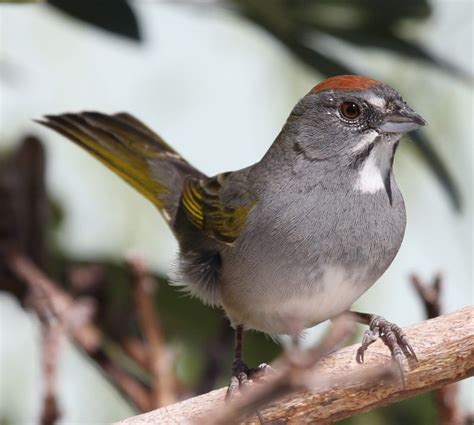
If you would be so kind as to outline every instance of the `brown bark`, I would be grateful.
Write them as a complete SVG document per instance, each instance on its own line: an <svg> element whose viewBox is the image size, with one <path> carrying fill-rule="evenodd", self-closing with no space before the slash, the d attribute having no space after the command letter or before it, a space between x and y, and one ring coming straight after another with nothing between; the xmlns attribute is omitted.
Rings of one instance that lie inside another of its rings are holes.
<svg viewBox="0 0 474 425"><path fill-rule="evenodd" d="M158 315L153 302L153 295L157 283L151 276L147 274L144 265L140 259L136 257L128 259L128 265L132 275L131 280L133 288L134 300L138 317L146 344L146 365L152 377L152 386L150 395L151 403L154 408L168 405L173 403L177 400L176 389L176 384L174 376L174 361L172 352L166 345L164 341Z"/></svg>
<svg viewBox="0 0 474 425"><path fill-rule="evenodd" d="M367 371L367 377L373 376L373 371L386 366L390 361L390 352L379 340L367 350L365 365L358 365L355 360L357 345L344 348L326 357L314 368L307 372L306 380L314 383L311 390L297 392L275 401L259 412L265 423L327 423L367 411L441 387L468 377L474 375L474 307L467 307L450 314L409 326L405 330L418 356L419 363L405 364L405 386L398 380L381 380L374 384L372 379L350 379L351 376L365 376L356 370ZM193 423L215 423L214 419L224 407L225 389L221 389L154 411L124 420L119 424L126 425ZM246 423L259 423L257 415L247 418ZM333 385L319 385L318 382L333 383Z"/></svg>

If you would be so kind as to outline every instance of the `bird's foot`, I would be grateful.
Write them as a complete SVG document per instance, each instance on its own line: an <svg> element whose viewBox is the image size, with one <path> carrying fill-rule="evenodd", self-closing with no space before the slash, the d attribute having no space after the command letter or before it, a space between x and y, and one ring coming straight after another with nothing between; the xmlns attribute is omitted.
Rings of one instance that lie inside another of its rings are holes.
<svg viewBox="0 0 474 425"><path fill-rule="evenodd" d="M250 368L240 359L235 359L233 363L231 380L226 393L226 400L231 398L250 387L253 382L257 382L269 374L274 373L273 369L270 365L263 363L256 368Z"/></svg>
<svg viewBox="0 0 474 425"><path fill-rule="evenodd" d="M276 373L274 369L268 364L264 363L262 363L256 368L254 368L250 369L248 373L252 381L256 381L257 382L264 379L266 377Z"/></svg>
<svg viewBox="0 0 474 425"><path fill-rule="evenodd" d="M231 398L238 394L251 384L251 382L249 379L249 374L250 370L246 364L240 359L236 358L233 363L232 368L232 373L231 380L226 393L226 400Z"/></svg>
<svg viewBox="0 0 474 425"><path fill-rule="evenodd" d="M361 346L357 349L356 359L358 363L364 363L364 354L370 344L381 338L385 345L390 349L392 356L396 363L404 383L403 357L411 358L418 362L415 352L410 344L406 335L401 328L397 325L388 321L382 317L375 315L370 315L369 328L364 334Z"/></svg>

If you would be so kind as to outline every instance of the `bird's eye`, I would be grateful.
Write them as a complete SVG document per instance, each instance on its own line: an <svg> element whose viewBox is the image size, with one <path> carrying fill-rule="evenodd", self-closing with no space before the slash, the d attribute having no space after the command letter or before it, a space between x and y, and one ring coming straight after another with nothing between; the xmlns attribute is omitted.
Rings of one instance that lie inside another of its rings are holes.
<svg viewBox="0 0 474 425"><path fill-rule="evenodd" d="M359 117L361 112L359 107L356 103L347 101L343 102L340 106L340 112L342 116L348 119L353 120Z"/></svg>

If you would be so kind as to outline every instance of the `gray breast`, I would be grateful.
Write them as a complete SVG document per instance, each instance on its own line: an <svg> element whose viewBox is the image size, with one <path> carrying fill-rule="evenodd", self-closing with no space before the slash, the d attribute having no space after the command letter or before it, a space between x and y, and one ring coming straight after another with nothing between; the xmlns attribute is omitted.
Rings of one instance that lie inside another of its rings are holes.
<svg viewBox="0 0 474 425"><path fill-rule="evenodd" d="M347 308L380 277L392 261L399 249L405 229L405 210L402 197L394 181L394 189L392 205L388 201L386 193L382 191L370 194L349 190L328 190L318 187L308 193L291 194L287 193L265 199L257 204L249 219L245 230L232 249L223 253L222 294L223 304L232 320L269 333L287 333L288 320L293 320L300 327L308 327L339 313Z"/></svg>

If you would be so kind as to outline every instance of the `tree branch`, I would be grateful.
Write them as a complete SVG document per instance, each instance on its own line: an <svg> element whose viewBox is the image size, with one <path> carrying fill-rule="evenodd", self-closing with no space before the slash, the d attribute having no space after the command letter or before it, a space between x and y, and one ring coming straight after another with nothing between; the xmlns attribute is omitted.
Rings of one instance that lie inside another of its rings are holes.
<svg viewBox="0 0 474 425"><path fill-rule="evenodd" d="M372 345L366 354L365 365L358 365L355 360L356 346L347 347L337 351L324 358L315 368L307 372L307 381L315 383L311 390L294 393L270 404L259 413L265 422L277 422L282 420L297 423L327 423L338 420L426 392L474 375L474 307L470 306L450 314L409 326L405 330L417 354L419 362L405 366L405 387L397 380L384 380L374 384L372 380L362 380L357 382L345 379L359 370L366 371L368 377L377 368L386 367L390 360L390 354L387 348L379 341ZM185 401L122 421L120 425L130 425L192 423L211 417L221 410L224 405L225 389L220 389ZM259 419L255 416L247 419L245 423L259 423ZM318 385L318 382L337 382L337 385L327 386Z"/></svg>

